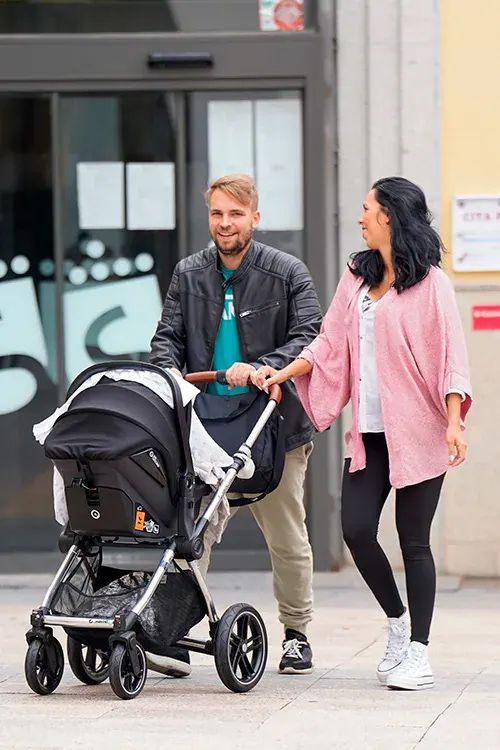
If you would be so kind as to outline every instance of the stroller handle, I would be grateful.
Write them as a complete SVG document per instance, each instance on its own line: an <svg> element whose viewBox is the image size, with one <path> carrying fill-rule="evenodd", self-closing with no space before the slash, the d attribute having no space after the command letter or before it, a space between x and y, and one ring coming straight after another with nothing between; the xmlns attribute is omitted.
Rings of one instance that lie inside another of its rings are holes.
<svg viewBox="0 0 500 750"><path fill-rule="evenodd" d="M219 370L217 371L204 371L185 374L185 378L189 383L196 384L215 382L222 384L227 384L226 375L226 370ZM270 401L274 401L278 405L281 403L282 393L281 387L277 384L272 386L268 395Z"/></svg>

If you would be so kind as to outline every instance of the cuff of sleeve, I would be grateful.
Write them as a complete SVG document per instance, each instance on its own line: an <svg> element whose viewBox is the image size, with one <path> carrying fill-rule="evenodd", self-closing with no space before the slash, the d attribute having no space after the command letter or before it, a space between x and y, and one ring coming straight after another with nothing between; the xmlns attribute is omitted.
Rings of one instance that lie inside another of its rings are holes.
<svg viewBox="0 0 500 750"><path fill-rule="evenodd" d="M447 373L445 378L444 397L451 391L456 391L462 393L466 396L472 397L471 388L469 381L467 378L456 372L451 371Z"/></svg>
<svg viewBox="0 0 500 750"><path fill-rule="evenodd" d="M307 347L301 351L297 358L299 359L303 359L309 362L309 364L313 365L314 363L314 355L311 350Z"/></svg>
<svg viewBox="0 0 500 750"><path fill-rule="evenodd" d="M450 388L447 393L447 395L451 393L456 393L460 395L462 403L465 401L466 396L465 392L459 389L454 388Z"/></svg>

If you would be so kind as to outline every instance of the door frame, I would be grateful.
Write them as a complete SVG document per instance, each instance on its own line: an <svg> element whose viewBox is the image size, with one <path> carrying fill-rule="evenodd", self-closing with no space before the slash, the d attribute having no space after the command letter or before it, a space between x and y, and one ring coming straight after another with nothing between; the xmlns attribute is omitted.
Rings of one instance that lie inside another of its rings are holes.
<svg viewBox="0 0 500 750"><path fill-rule="evenodd" d="M184 92L198 91L298 89L303 92L305 260L312 274L324 310L336 282L338 250L336 243L336 147L334 96L325 94L325 39L316 31L309 30L298 33L267 32L223 34L176 34L0 35L0 93L46 93L51 95L53 144L54 204L54 251L58 313L58 339L63 340L62 296L63 286L63 250L61 232L61 197L59 150L59 96L63 94L164 90ZM338 481L333 488L329 476L341 477L341 454L339 429L333 428L327 438L317 439L307 476L308 522L317 569L329 569L340 564L342 556L338 518ZM147 64L149 55L160 56L167 67L152 68ZM62 360L59 356L59 383L64 382ZM187 252L186 239L181 237L180 253ZM181 134L179 149L186 148Z"/></svg>

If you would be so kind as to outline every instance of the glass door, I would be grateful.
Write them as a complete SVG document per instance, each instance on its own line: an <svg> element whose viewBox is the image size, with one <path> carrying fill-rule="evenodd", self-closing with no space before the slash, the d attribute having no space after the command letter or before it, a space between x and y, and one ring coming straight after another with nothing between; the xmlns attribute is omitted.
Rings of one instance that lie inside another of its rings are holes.
<svg viewBox="0 0 500 750"><path fill-rule="evenodd" d="M61 199L61 231L64 259L64 369L67 382L92 363L120 358L146 359L174 265L181 256L206 248L210 240L207 228L207 211L203 196L209 182L226 173L243 172L254 176L259 190L262 221L256 239L304 258L303 141L302 92L293 90L197 91L64 95L59 98L59 124ZM267 567L265 544L248 510L242 510L231 524L231 530L214 556L215 564Z"/></svg>
<svg viewBox="0 0 500 750"><path fill-rule="evenodd" d="M60 176L61 182L61 233L64 257L64 357L66 380L70 381L85 368L97 362L118 359L147 359L149 344L161 312L162 300L178 257L179 248L177 184L177 95L163 92L138 93L132 92L61 96L59 102Z"/></svg>
<svg viewBox="0 0 500 750"><path fill-rule="evenodd" d="M52 521L51 469L40 447L33 439L31 426L53 411L57 403L57 323L54 304L55 267L53 245L53 163L51 101L47 95L2 95L0 99L0 459L1 465L0 520L0 551L7 552L29 546L52 548L56 523Z"/></svg>

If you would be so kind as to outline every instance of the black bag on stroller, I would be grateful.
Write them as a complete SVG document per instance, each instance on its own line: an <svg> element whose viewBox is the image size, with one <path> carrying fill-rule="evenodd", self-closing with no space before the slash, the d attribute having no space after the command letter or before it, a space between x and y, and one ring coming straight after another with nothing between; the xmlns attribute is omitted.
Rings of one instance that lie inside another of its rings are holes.
<svg viewBox="0 0 500 750"><path fill-rule="evenodd" d="M247 393L229 396L223 396L201 393L196 398L194 408L205 428L212 438L231 455L238 450L263 412L268 400L268 395L258 389L252 389ZM249 479L235 479L230 492L241 493L252 496L230 501L231 506L239 506L258 501L275 490L281 480L285 457L285 438L282 418L276 409L266 423L252 449L252 458L256 468L253 476Z"/></svg>

